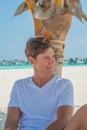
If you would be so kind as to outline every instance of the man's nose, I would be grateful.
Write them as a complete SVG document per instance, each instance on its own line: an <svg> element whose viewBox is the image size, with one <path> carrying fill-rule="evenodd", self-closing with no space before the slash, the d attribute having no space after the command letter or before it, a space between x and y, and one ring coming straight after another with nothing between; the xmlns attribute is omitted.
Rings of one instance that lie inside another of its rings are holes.
<svg viewBox="0 0 87 130"><path fill-rule="evenodd" d="M51 63L55 63L55 59L56 58L52 57L50 58L49 59L50 64Z"/></svg>

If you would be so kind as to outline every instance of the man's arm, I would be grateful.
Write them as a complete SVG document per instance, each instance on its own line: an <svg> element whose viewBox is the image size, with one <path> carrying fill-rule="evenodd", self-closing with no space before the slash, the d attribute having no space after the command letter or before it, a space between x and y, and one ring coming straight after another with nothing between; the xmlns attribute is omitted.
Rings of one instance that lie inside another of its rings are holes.
<svg viewBox="0 0 87 130"><path fill-rule="evenodd" d="M21 112L19 108L14 107L10 107L8 108L7 117L5 123L4 130L17 130L18 124L21 116Z"/></svg>
<svg viewBox="0 0 87 130"><path fill-rule="evenodd" d="M57 119L57 120L52 123L52 124L48 126L46 130L62 130L66 125L71 118L73 114L73 109L74 111L73 107L67 106L61 106L60 108L59 106L58 112L57 116L58 114Z"/></svg>

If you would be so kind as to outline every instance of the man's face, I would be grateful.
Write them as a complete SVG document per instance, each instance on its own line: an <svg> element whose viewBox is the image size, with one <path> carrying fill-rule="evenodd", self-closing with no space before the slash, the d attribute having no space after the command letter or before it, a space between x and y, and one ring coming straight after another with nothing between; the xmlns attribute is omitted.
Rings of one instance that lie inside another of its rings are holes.
<svg viewBox="0 0 87 130"><path fill-rule="evenodd" d="M43 74L46 73L50 73L48 74L54 73L55 63L55 57L53 56L55 56L54 52L52 48L48 48L45 52L37 56L35 60L34 61L34 65L33 63L34 69L37 70L35 71Z"/></svg>

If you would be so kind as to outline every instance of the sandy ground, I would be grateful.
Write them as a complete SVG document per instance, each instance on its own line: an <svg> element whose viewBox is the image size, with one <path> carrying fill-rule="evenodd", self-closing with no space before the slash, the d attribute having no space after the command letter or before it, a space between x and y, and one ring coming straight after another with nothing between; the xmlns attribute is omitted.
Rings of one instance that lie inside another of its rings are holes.
<svg viewBox="0 0 87 130"><path fill-rule="evenodd" d="M78 109L80 105L81 107L82 105L87 103L87 66L83 66L79 67L78 66L76 67L63 67L62 76L62 77L69 78L72 82L74 87L75 99L75 109ZM14 81L19 79L22 78L29 76L33 74L33 70L32 68L30 69L16 69L4 70L0 70L0 107L1 111L5 111L8 103L10 94Z"/></svg>
<svg viewBox="0 0 87 130"><path fill-rule="evenodd" d="M4 128L4 124L6 117L7 106L9 99L11 90L13 85L16 80L27 77L27 76L31 76L33 74L33 70L32 68L30 69L16 69L4 70L0 70L0 130L3 130ZM87 103L87 66L83 67L84 66L80 67L63 67L62 73L62 77L64 77L70 79L72 81L74 88L75 105L75 111L79 110L78 109L78 108Z"/></svg>

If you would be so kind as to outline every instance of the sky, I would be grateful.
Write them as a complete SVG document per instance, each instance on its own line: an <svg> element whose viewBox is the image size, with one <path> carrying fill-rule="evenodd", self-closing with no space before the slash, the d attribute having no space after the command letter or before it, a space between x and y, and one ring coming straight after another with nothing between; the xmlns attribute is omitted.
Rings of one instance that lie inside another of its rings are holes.
<svg viewBox="0 0 87 130"><path fill-rule="evenodd" d="M24 0L13 0L5 1L7 0L3 0L1 1L0 2L0 60L15 60L13 59L25 60L26 58L24 51L26 43L26 42L29 38L34 36L34 29L32 17L31 13L28 11L25 12L20 15L15 17L13 16L17 8ZM82 24L78 19L73 16L72 18L72 22L71 27L68 33L65 41L64 58L82 58L86 57L87 59L87 22L84 21L84 19ZM82 7L85 13L87 14L87 0L81 0Z"/></svg>

